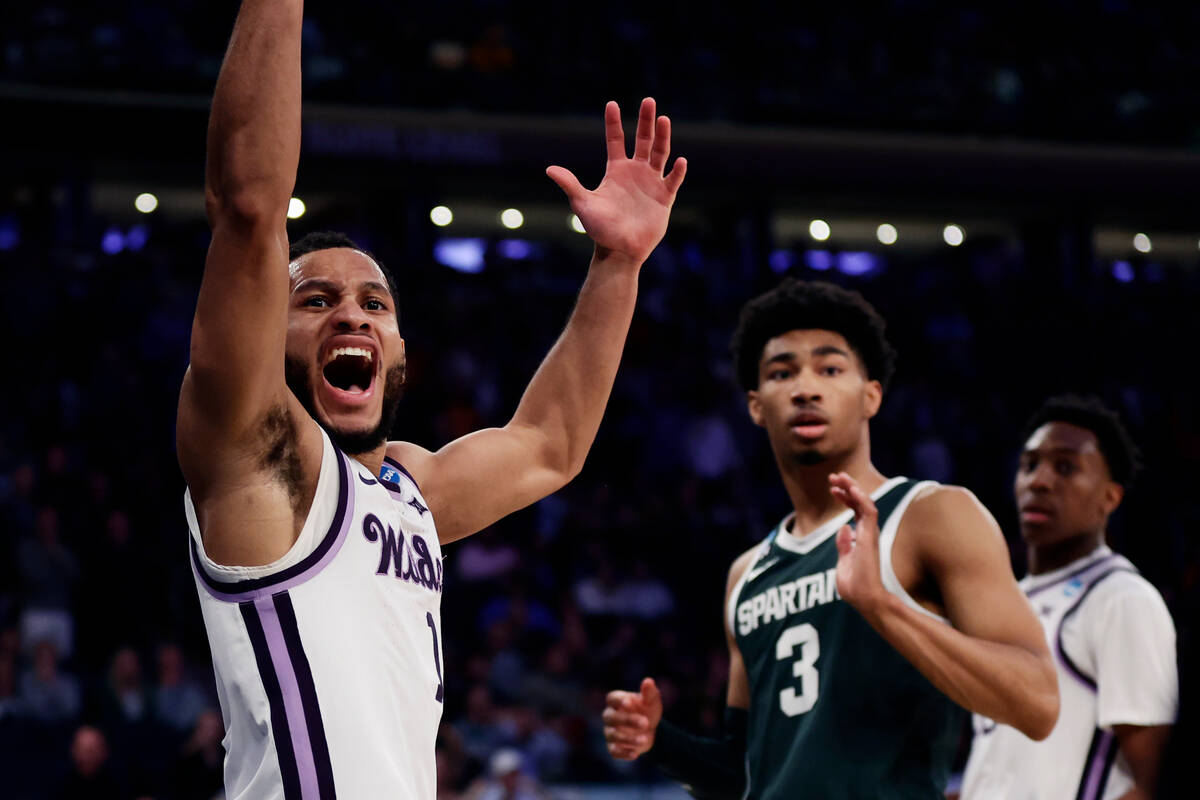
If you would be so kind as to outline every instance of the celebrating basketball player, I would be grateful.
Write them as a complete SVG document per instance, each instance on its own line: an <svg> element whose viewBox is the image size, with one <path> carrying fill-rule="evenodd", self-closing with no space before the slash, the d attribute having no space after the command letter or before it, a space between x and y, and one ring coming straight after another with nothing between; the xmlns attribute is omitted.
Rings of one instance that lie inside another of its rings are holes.
<svg viewBox="0 0 1200 800"><path fill-rule="evenodd" d="M763 541L734 561L727 580L725 627L730 657L725 736L718 739L695 736L662 720L662 702L653 679L645 678L639 692L611 691L603 716L609 751L619 759L645 754L704 798L936 798L945 790L962 718L955 704L1003 721L1036 740L1049 734L1059 708L1054 669L1036 620L1014 579L1002 534L986 509L966 489L881 475L871 462L869 423L879 409L895 360L879 315L859 294L825 283L789 280L744 306L733 343L736 370L753 422L765 429L793 509Z"/></svg>
<svg viewBox="0 0 1200 800"><path fill-rule="evenodd" d="M1105 527L1138 470L1139 452L1117 415L1097 399L1065 396L1048 399L1028 423L1014 486L1030 573L1020 584L1042 622L1047 641L1055 652L1062 702L1060 718L1046 741L1036 743L989 715L974 715L974 740L961 791L964 800L1002 800L1006 798L1104 800L1141 800L1153 797L1158 768L1177 709L1179 693L1173 621L1159 593L1129 561L1105 546Z"/></svg>
<svg viewBox="0 0 1200 800"><path fill-rule="evenodd" d="M687 165L681 158L664 178L671 128L648 98L641 106L633 158L627 158L618 105L606 107L607 171L597 190L587 191L566 168L548 168L595 243L595 255L567 326L533 378L509 424L469 435L433 453L409 443L387 441L405 374L405 345L398 328L396 285L377 260L343 236L306 237L290 256L285 215L295 182L300 145L302 1L244 0L215 90L209 129L206 198L212 234L192 330L190 366L183 382L178 413L178 454L188 486L186 502L192 559L227 731L226 792L232 798L420 798L435 797L434 744L443 702L439 611L442 573L440 545L466 536L560 488L580 470L603 414L633 311L639 268L662 237Z"/></svg>

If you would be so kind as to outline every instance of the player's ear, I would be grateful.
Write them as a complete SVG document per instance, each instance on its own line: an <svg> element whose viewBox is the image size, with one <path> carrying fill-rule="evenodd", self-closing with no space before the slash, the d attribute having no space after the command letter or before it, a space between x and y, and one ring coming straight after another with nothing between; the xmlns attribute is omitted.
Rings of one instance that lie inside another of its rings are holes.
<svg viewBox="0 0 1200 800"><path fill-rule="evenodd" d="M866 415L868 419L873 418L878 412L881 406L883 392L881 383L877 380L869 380L864 383L864 388L863 392Z"/></svg>
<svg viewBox="0 0 1200 800"><path fill-rule="evenodd" d="M764 427L764 422L762 404L758 392L753 389L747 393L747 406L750 417L754 424L760 427Z"/></svg>
<svg viewBox="0 0 1200 800"><path fill-rule="evenodd" d="M1105 516L1111 515L1122 502L1124 493L1124 488L1117 482L1110 480L1105 485L1101 497L1101 507Z"/></svg>

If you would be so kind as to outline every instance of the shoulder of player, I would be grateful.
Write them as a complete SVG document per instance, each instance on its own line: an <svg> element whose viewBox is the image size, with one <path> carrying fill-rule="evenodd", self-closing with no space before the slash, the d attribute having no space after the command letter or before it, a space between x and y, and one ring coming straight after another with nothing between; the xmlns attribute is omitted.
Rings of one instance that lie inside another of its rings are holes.
<svg viewBox="0 0 1200 800"><path fill-rule="evenodd" d="M762 545L758 543L749 548L738 556L731 564L728 574L726 590L726 597L730 594L735 586L749 567L753 562Z"/></svg>
<svg viewBox="0 0 1200 800"><path fill-rule="evenodd" d="M992 515L971 491L963 487L954 485L933 484L922 489L910 503L901 519L899 529L900 538L914 542L920 550L936 561L955 553L964 553L972 542L1004 547L1003 533Z"/></svg>
<svg viewBox="0 0 1200 800"><path fill-rule="evenodd" d="M1154 607L1169 615L1164 599L1158 589L1142 575L1127 568L1118 567L1104 574L1095 581L1083 603L1088 605L1104 608L1106 614L1123 604L1131 604L1143 609Z"/></svg>
<svg viewBox="0 0 1200 800"><path fill-rule="evenodd" d="M385 452L385 458L402 467L421 488L423 494L427 492L427 486L431 483L434 453L421 446L409 442L399 441L388 441Z"/></svg>

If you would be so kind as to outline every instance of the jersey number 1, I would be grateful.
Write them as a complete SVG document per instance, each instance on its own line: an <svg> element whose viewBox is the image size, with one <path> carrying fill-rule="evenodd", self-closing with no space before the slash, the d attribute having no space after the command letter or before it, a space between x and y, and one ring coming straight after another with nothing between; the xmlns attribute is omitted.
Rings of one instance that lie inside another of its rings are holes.
<svg viewBox="0 0 1200 800"><path fill-rule="evenodd" d="M820 654L818 632L809 622L785 629L777 641L776 650L776 658L781 661L793 659L794 652L799 648L799 657L794 660L792 666L792 676L800 679L800 689L799 694L793 686L780 691L780 708L787 716L792 717L807 713L815 704L819 693L818 673L814 665Z"/></svg>
<svg viewBox="0 0 1200 800"><path fill-rule="evenodd" d="M433 653L435 665L435 669L438 677L438 684L435 696L436 702L443 703L444 690L442 674L440 665L439 646L435 622L434 618L431 612L427 612L427 623L431 631L433 639Z"/></svg>

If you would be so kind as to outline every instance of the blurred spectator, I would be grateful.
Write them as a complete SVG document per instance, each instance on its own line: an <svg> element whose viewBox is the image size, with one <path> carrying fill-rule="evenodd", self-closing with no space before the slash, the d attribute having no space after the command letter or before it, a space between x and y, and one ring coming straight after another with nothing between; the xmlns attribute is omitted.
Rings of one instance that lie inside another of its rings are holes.
<svg viewBox="0 0 1200 800"><path fill-rule="evenodd" d="M34 536L21 543L18 556L23 589L23 611L21 617L22 639L26 648L40 641L51 641L61 657L70 657L74 641L74 622L71 612L72 590L80 572L77 561L60 540L59 515L56 509L50 506L42 506L37 512Z"/></svg>
<svg viewBox="0 0 1200 800"><path fill-rule="evenodd" d="M62 800L93 800L124 800L125 796L110 767L108 746L104 734L95 727L84 725L76 730L70 746L71 769L56 796Z"/></svg>
<svg viewBox="0 0 1200 800"><path fill-rule="evenodd" d="M136 725L149 718L149 695L142 681L141 663L137 653L132 647L121 647L113 656L107 679L102 689L100 703L100 716L108 730L122 730Z"/></svg>
<svg viewBox="0 0 1200 800"><path fill-rule="evenodd" d="M81 709L81 695L78 683L72 676L60 672L57 648L52 641L42 640L35 644L33 650L32 667L22 678L20 684L20 706L22 713L39 722L52 724L70 722L77 718Z"/></svg>
<svg viewBox="0 0 1200 800"><path fill-rule="evenodd" d="M479 778L465 793L464 800L549 800L549 797L534 777L522 773L522 757L520 752L514 749L506 748L496 751L489 760L487 776Z"/></svg>
<svg viewBox="0 0 1200 800"><path fill-rule="evenodd" d="M670 613L674 607L674 597L662 579L653 575L647 563L640 559L634 563L631 576L619 581L610 562L603 560L597 565L596 574L576 583L575 598L582 612L597 615L616 615L633 617L649 620L660 618Z"/></svg>
<svg viewBox="0 0 1200 800"><path fill-rule="evenodd" d="M0 653L0 721L11 719L20 714L20 701L17 690L15 659L12 654Z"/></svg>
<svg viewBox="0 0 1200 800"><path fill-rule="evenodd" d="M480 763L485 763L490 754L511 742L514 736L511 726L507 724L494 706L491 694L487 686L476 684L468 690L466 701L466 715L452 723L455 730L461 741L464 754Z"/></svg>
<svg viewBox="0 0 1200 800"><path fill-rule="evenodd" d="M168 727L178 732L190 731L196 726L197 720L208 705L207 697L199 685L186 674L186 665L182 650L177 644L169 643L160 646L158 650L158 682L154 689L153 707L156 718Z"/></svg>
<svg viewBox="0 0 1200 800"><path fill-rule="evenodd" d="M221 715L216 710L206 709L197 716L194 729L182 748L179 757L171 770L170 783L173 800L212 800L223 795L223 778L224 750L222 746L224 731Z"/></svg>

